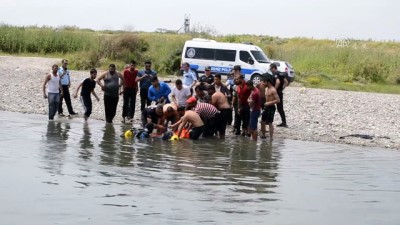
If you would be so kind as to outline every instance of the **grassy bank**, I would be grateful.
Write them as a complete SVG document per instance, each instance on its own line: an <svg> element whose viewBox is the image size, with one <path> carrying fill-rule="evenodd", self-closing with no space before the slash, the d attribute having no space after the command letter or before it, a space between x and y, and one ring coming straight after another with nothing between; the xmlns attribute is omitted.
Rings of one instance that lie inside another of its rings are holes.
<svg viewBox="0 0 400 225"><path fill-rule="evenodd" d="M400 94L400 42L380 42L356 40L349 40L349 46L343 48L337 47L336 42L332 40L317 40L305 38L294 38L284 39L276 37L247 35L226 35L228 36L211 37L217 41L232 42L251 42L261 47L270 58L288 61L294 66L297 74L296 80L307 86L313 87L360 91L367 91ZM192 34L156 33L105 31L96 31L71 27L65 27L56 29L49 27L18 27L2 25L0 29L0 52L7 54L32 54L42 56L54 56L69 59L73 69L87 69L93 67L99 67L106 68L109 63L116 63L121 69L130 59L134 59L141 64L146 60L152 60L155 68L162 74L172 74L178 69L180 61L180 52L185 41L194 37L207 37L207 34Z"/></svg>

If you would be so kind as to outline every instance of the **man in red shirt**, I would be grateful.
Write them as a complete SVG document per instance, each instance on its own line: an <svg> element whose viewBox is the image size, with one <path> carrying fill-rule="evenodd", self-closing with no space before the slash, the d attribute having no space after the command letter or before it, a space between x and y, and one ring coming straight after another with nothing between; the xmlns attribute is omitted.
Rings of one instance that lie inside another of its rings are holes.
<svg viewBox="0 0 400 225"><path fill-rule="evenodd" d="M136 63L133 59L130 63L130 67L124 70L123 73L124 81L123 102L122 122L125 123L125 119L132 123L134 117L136 100L137 88L137 84L136 79L138 72L139 71L135 69L136 65Z"/></svg>
<svg viewBox="0 0 400 225"><path fill-rule="evenodd" d="M240 135L240 128L242 124L242 136L249 136L248 129L249 122L250 118L250 108L248 103L248 99L252 91L248 89L246 85L246 82L243 75L239 75L237 79L236 80L237 89L238 103L238 117L236 131L235 135Z"/></svg>
<svg viewBox="0 0 400 225"><path fill-rule="evenodd" d="M253 81L250 80L246 82L247 89L251 91L251 95L249 96L248 101L250 109L250 117L249 128L249 132L251 135L253 140L257 140L257 129L258 119L261 113L261 102L260 91L255 87L254 86Z"/></svg>

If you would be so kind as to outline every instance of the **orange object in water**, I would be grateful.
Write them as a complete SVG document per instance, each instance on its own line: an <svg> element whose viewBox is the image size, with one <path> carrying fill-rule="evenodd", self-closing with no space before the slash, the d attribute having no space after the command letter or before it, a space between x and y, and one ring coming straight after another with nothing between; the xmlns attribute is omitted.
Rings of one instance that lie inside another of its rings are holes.
<svg viewBox="0 0 400 225"><path fill-rule="evenodd" d="M190 130L189 130L185 128L183 128L181 134L179 138L184 138L188 139L189 137ZM178 132L173 133L176 135L178 135Z"/></svg>

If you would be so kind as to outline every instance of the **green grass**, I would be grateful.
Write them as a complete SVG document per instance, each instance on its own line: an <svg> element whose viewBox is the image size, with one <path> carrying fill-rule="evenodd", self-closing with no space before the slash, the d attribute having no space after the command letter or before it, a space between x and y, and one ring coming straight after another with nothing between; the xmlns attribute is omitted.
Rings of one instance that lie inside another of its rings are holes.
<svg viewBox="0 0 400 225"><path fill-rule="evenodd" d="M326 89L339 90L349 91L364 92L384 93L389 94L400 94L400 85L380 84L373 83L369 84L360 84L348 83L344 82L342 83L328 82L325 82L315 85L305 83L305 87Z"/></svg>
<svg viewBox="0 0 400 225"><path fill-rule="evenodd" d="M338 48L334 40L318 40L307 38L293 38L285 39L277 37L248 35L227 35L212 38L218 41L229 42L251 42L262 48L270 58L288 61L294 66L296 73L296 81L302 83L306 86L312 87L359 91L364 91L399 94L400 74L400 42L380 42L357 40L350 40L349 48ZM65 58L69 59L72 69L88 69L92 67L100 67L104 69L111 63L117 64L118 68L122 68L130 59L135 59L141 66L145 60L151 60L156 70L163 74L169 74L176 70L179 59L177 52L182 50L185 41L197 37L204 37L204 34L149 33L141 32L107 31L96 31L71 27L64 27L56 29L49 27L19 27L3 25L0 28L0 52L4 54L39 56Z"/></svg>

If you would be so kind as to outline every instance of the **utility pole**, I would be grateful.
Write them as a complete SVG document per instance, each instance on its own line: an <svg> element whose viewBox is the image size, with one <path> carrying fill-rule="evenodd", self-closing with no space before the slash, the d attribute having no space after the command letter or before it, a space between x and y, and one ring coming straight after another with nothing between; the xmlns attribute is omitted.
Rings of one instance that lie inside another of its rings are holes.
<svg viewBox="0 0 400 225"><path fill-rule="evenodd" d="M186 33L190 33L190 15L185 14L184 23L184 32Z"/></svg>

